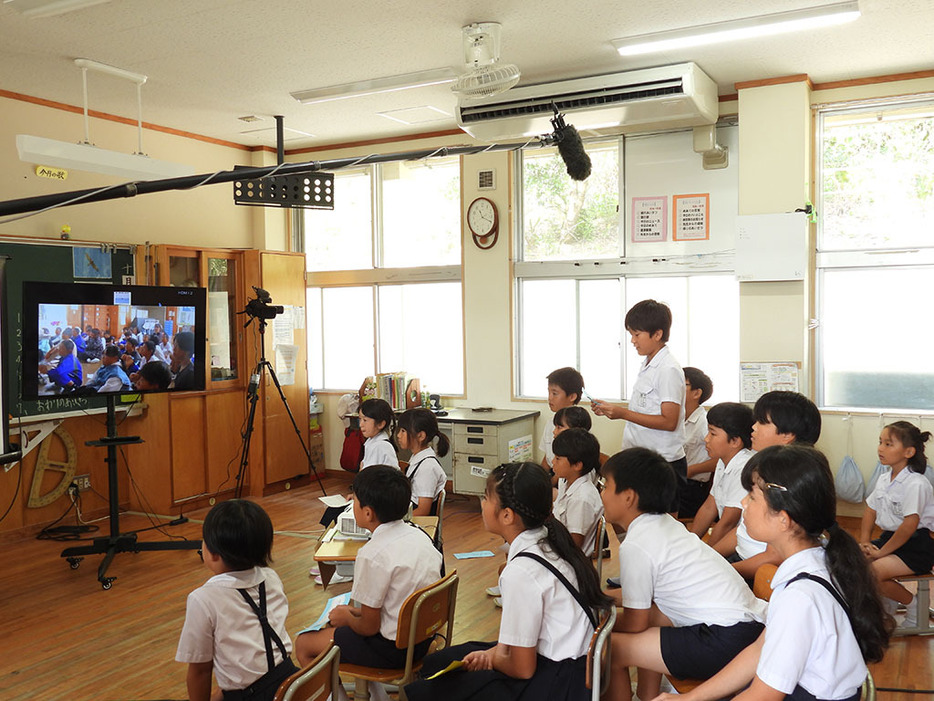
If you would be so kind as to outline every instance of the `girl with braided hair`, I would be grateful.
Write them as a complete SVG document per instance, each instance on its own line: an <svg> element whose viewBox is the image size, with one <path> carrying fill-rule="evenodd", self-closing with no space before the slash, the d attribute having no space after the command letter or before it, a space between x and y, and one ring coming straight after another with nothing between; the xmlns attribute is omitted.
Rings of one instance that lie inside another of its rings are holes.
<svg viewBox="0 0 934 701"><path fill-rule="evenodd" d="M485 701L523 699L582 700L591 698L585 684L585 669L588 647L601 612L609 607L612 601L601 592L593 564L572 539L566 528L552 516L552 490L549 476L535 463L511 463L498 466L490 473L481 506L485 529L504 538L509 544L507 564L499 579L504 609L497 643L470 642L448 648L426 658L421 671L422 679L404 688L409 701L419 701L442 698L448 701L481 697ZM463 661L461 668L431 680L427 678L457 660Z"/></svg>
<svg viewBox="0 0 934 701"><path fill-rule="evenodd" d="M744 517L750 536L773 546L783 559L774 575L765 632L714 677L685 695L670 697L669 701L691 701L720 699L742 690L735 698L742 701L789 699L796 701L838 700L857 701L867 671L866 662L881 661L894 621L884 612L876 583L857 542L836 523L836 497L830 468L824 455L808 445L768 446L749 461L751 489L743 501Z"/></svg>

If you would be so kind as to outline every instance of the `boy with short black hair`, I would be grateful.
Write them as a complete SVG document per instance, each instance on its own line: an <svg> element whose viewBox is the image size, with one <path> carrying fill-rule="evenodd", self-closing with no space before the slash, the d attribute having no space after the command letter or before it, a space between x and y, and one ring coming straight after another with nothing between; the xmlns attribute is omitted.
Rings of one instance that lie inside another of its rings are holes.
<svg viewBox="0 0 934 701"><path fill-rule="evenodd" d="M105 349L101 360L102 366L98 369L93 378L86 386L98 392L130 391L131 387L129 379L120 364L121 354L120 349L115 345L108 345Z"/></svg>
<svg viewBox="0 0 934 701"><path fill-rule="evenodd" d="M591 473L599 471L600 447L597 438L583 428L568 428L554 437L554 470L559 479L558 492L553 508L554 517L566 526L574 542L589 556L594 552L596 536L603 507L599 492L590 477Z"/></svg>
<svg viewBox="0 0 934 701"><path fill-rule="evenodd" d="M329 614L331 627L298 635L296 642L296 655L301 665L306 665L333 641L340 648L342 662L381 668L399 668L405 665L406 650L395 647L399 615L404 601L415 591L431 585L440 578L442 556L425 533L402 520L408 510L411 498L411 486L405 475L395 467L375 465L359 472L353 482L353 514L358 525L373 532L370 540L359 550L355 563L354 581L351 597L359 606L336 606ZM430 639L416 646L416 660L426 655Z"/></svg>
<svg viewBox="0 0 934 701"><path fill-rule="evenodd" d="M584 383L581 373L573 367L563 367L553 371L547 376L548 388L548 403L550 411L555 412L563 408L577 405L580 401L584 387ZM551 473L553 459L552 444L554 437L554 430L552 422L545 422L539 447L543 454L542 468Z"/></svg>
<svg viewBox="0 0 934 701"><path fill-rule="evenodd" d="M707 453L705 438L708 432L708 426L706 412L702 405L712 397L713 385L709 376L696 367L684 367L685 377L685 442L684 447L687 466L687 482L680 499L678 517L682 519L694 517L697 511L706 499L710 491L712 474L718 461Z"/></svg>
<svg viewBox="0 0 934 701"><path fill-rule="evenodd" d="M297 670L290 657L291 643L285 627L289 606L279 576L270 568L273 526L266 512L256 504L246 500L234 499L216 505L208 512L203 525L203 562L215 575L188 596L186 616L175 660L188 663L187 684L189 700L206 701L211 697L212 672L225 696L263 701L271 701L282 681Z"/></svg>
<svg viewBox="0 0 934 701"><path fill-rule="evenodd" d="M821 427L821 415L815 404L803 394L791 391L771 391L762 395L756 402L753 409L755 423L752 436L752 448L757 451L772 445L789 444L793 442L815 445L820 435Z"/></svg>
<svg viewBox="0 0 934 701"><path fill-rule="evenodd" d="M672 317L669 307L663 303L651 299L638 302L626 313L625 324L637 353L645 358L634 384L627 407L594 400L593 409L595 414L626 421L623 434L622 448L645 447L657 451L672 467L676 476L676 492L669 511L677 511L681 492L687 480L687 463L684 450L685 378L681 366L671 353L667 345L669 339Z"/></svg>
<svg viewBox="0 0 934 701"><path fill-rule="evenodd" d="M612 633L612 663L609 698L628 700L632 694L628 666L638 666L638 698L653 699L658 695L661 674L682 678L710 678L759 637L767 605L755 597L732 567L666 512L675 491L675 476L670 466L657 452L643 448L630 448L611 457L603 466L606 483L602 496L607 519L627 529L627 538L619 545L621 589L611 593L624 607Z"/></svg>
<svg viewBox="0 0 934 701"><path fill-rule="evenodd" d="M742 500L747 493L741 482L742 469L754 453L750 448L753 419L753 411L743 403L725 402L714 406L707 414L708 432L706 443L708 455L718 460L710 493L696 515L690 530L701 538L716 521L707 543L713 546L738 524L742 510Z"/></svg>

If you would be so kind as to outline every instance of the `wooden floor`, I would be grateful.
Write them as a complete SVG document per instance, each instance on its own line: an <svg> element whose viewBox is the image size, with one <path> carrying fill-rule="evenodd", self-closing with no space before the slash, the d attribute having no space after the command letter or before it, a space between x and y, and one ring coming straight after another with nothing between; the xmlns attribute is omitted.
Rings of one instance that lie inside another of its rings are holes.
<svg viewBox="0 0 934 701"><path fill-rule="evenodd" d="M0 698L4 700L72 701L185 699L185 665L174 662L177 640L184 619L186 595L211 576L194 551L154 552L118 555L107 573L117 577L109 591L103 591L95 576L100 556L87 557L76 571L58 556L67 543L31 540L4 544L0 584ZM477 499L453 496L446 503L444 533L448 571L456 568L462 579L458 594L455 641L496 639L500 615L483 589L496 583L496 570L503 560L499 548L501 540L482 529ZM350 589L350 584L331 586L326 593L309 578L318 518L323 510L318 486L314 485L258 500L270 514L277 532L273 555L291 605L287 628L293 633L316 619L328 597ZM895 639L884 661L872 669L878 687L934 689L934 636ZM193 521L165 530L172 535L199 539L202 510L187 514ZM491 549L498 555L488 559L454 560L452 553ZM120 519L123 530L148 527L148 519L127 514ZM917 694L878 692L883 701L916 701L927 697ZM325 479L327 493L345 492L349 479L342 476ZM166 537L154 530L140 535L140 540L160 540ZM605 565L605 574L616 574L616 554Z"/></svg>

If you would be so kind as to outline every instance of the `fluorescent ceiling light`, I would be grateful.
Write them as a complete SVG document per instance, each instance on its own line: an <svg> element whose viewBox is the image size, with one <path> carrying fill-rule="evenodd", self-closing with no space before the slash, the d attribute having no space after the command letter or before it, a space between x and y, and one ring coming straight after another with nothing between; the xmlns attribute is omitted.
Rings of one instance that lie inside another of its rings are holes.
<svg viewBox="0 0 934 701"><path fill-rule="evenodd" d="M629 56L668 51L803 30L843 23L857 19L860 15L857 0L734 20L701 25L611 40L621 56Z"/></svg>
<svg viewBox="0 0 934 701"><path fill-rule="evenodd" d="M362 96L454 82L456 75L452 68L440 68L416 72L306 90L289 93L293 98L305 104L311 104Z"/></svg>
<svg viewBox="0 0 934 701"><path fill-rule="evenodd" d="M11 7L25 16L37 18L48 17L63 14L106 2L109 0L3 0L3 4Z"/></svg>
<svg viewBox="0 0 934 701"><path fill-rule="evenodd" d="M90 144L64 142L30 135L16 135L16 144L20 160L38 165L85 171L117 176L126 180L149 180L194 175L194 168L186 165L153 159L141 154L130 154L102 149Z"/></svg>

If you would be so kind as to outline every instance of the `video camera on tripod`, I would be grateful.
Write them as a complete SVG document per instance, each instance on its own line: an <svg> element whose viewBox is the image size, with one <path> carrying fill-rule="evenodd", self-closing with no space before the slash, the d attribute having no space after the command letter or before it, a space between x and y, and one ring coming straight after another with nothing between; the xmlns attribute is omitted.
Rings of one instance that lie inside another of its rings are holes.
<svg viewBox="0 0 934 701"><path fill-rule="evenodd" d="M255 319L259 319L264 322L266 320L273 319L278 315L284 313L284 307L281 305L271 305L272 299L268 291L262 288L253 285L252 288L256 294L256 298L249 301L242 313L247 314L249 318L244 326L248 325Z"/></svg>

